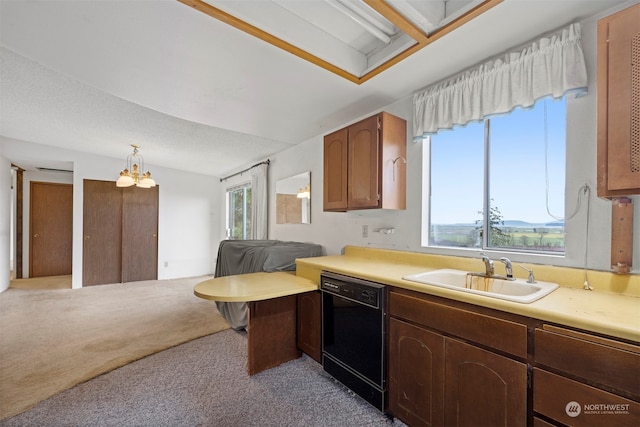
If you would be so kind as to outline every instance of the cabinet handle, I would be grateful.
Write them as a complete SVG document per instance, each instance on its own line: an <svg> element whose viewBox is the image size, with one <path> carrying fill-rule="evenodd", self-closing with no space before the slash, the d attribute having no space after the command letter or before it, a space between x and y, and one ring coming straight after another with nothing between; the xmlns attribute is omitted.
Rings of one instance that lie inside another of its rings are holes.
<svg viewBox="0 0 640 427"><path fill-rule="evenodd" d="M89 235L85 235L84 238L86 240L90 239L90 236Z"/></svg>
<svg viewBox="0 0 640 427"><path fill-rule="evenodd" d="M398 156L392 161L393 165L392 170L393 181L395 182L395 178L396 162L400 160L405 164L407 163L406 159L404 157L400 156Z"/></svg>
<svg viewBox="0 0 640 427"><path fill-rule="evenodd" d="M36 238L40 237L39 233L36 233L32 236L35 238Z"/></svg>

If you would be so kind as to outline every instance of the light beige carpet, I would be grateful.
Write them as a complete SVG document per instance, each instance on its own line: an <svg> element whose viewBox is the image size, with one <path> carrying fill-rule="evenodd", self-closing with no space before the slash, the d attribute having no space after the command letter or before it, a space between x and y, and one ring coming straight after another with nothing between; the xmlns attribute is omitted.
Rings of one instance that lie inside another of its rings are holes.
<svg viewBox="0 0 640 427"><path fill-rule="evenodd" d="M72 275L63 275L61 276L52 276L32 278L14 279L10 279L10 288L17 289L42 289L40 290L49 289L72 289Z"/></svg>
<svg viewBox="0 0 640 427"><path fill-rule="evenodd" d="M193 286L208 277L139 282L86 287L81 289L41 290L9 289L0 294L0 420L25 411L44 399L94 377L149 355L185 342L230 328L213 303L193 296Z"/></svg>

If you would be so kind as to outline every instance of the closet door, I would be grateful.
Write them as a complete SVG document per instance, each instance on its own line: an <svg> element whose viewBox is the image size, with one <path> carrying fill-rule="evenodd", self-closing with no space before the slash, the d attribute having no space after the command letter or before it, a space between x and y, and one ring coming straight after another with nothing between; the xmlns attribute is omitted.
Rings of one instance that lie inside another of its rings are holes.
<svg viewBox="0 0 640 427"><path fill-rule="evenodd" d="M122 224L122 192L116 186L114 182L106 181L84 180L83 229L83 286L116 283L120 283L122 279L122 240L121 236Z"/></svg>
<svg viewBox="0 0 640 427"><path fill-rule="evenodd" d="M158 186L147 189L134 187L122 188L122 282L128 282L144 280L157 280L157 258L158 246L157 242L158 222Z"/></svg>

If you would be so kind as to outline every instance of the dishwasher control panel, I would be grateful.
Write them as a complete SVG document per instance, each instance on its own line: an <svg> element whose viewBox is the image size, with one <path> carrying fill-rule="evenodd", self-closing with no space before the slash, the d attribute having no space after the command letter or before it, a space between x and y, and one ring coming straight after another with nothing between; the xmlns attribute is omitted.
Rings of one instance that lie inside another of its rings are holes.
<svg viewBox="0 0 640 427"><path fill-rule="evenodd" d="M331 273L323 273L321 276L321 290L361 303L377 308L379 307L382 292L384 292L384 285L350 277Z"/></svg>

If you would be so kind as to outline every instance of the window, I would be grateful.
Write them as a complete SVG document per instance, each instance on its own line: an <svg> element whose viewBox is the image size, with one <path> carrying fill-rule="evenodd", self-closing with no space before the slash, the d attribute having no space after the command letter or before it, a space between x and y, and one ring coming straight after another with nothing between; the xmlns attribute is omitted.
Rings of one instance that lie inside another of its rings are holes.
<svg viewBox="0 0 640 427"><path fill-rule="evenodd" d="M429 149L425 149L425 165L429 165L425 177L425 197L429 199L428 217L423 223L428 225L423 231L423 245L442 247L453 247L564 254L565 243L564 220L560 217L564 214L566 103L564 98L557 101L546 99L540 100L530 109L517 109L508 115L496 116L479 123L472 123L430 137Z"/></svg>
<svg viewBox="0 0 640 427"><path fill-rule="evenodd" d="M252 238L251 229L251 185L247 183L236 187L231 188L227 190L227 238L231 239L246 240Z"/></svg>

